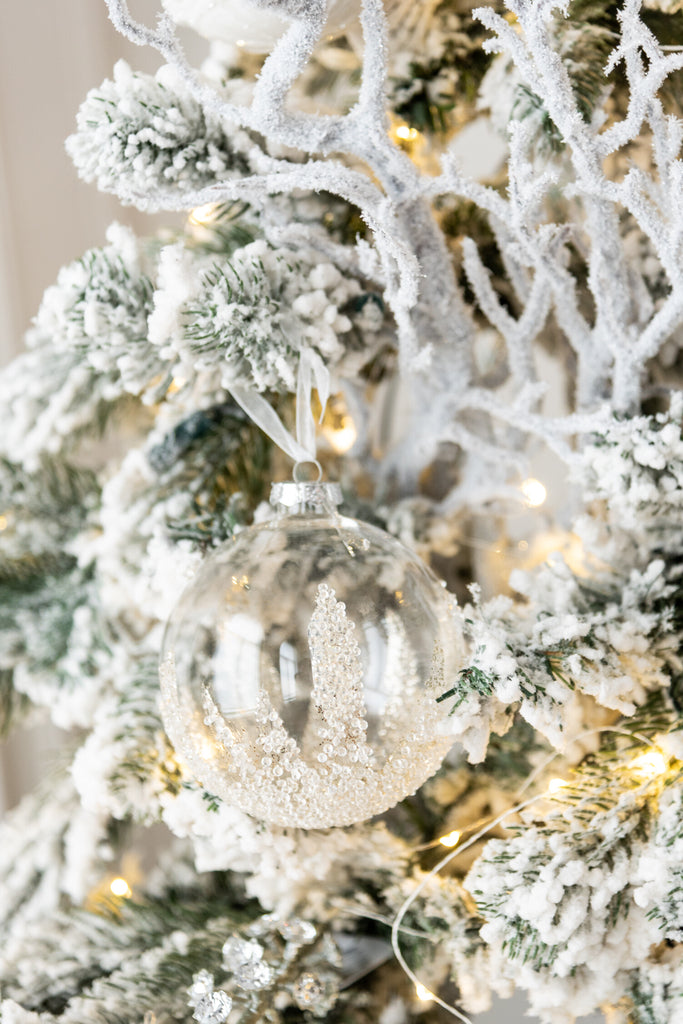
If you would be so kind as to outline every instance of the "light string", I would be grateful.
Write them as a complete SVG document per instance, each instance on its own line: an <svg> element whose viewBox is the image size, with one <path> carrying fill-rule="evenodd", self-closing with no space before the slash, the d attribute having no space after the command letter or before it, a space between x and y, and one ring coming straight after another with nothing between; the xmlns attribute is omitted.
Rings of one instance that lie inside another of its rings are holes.
<svg viewBox="0 0 683 1024"><path fill-rule="evenodd" d="M406 898L394 917L391 932L391 943L394 954L401 968L420 994L421 999L430 999L465 1024L473 1024L471 1018L440 998L436 993L428 989L406 962L399 944L399 933L409 933L402 923L407 913L429 882L445 868L450 862L485 836L509 816L520 812L541 799L549 797L546 791L516 804L485 824L478 831L462 844L457 844L423 877L410 895ZM576 735L566 743L568 747L588 737L610 733L638 740L650 746L655 746L651 738L639 732L616 727L599 727ZM516 798L522 795L533 783L562 753L556 750L534 769L515 792ZM440 845L444 836L429 843L416 847L414 852L420 852Z"/></svg>

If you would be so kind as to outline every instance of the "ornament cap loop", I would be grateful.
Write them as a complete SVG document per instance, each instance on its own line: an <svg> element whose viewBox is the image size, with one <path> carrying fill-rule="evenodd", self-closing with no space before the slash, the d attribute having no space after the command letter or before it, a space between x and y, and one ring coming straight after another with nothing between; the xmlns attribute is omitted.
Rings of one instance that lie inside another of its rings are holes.
<svg viewBox="0 0 683 1024"><path fill-rule="evenodd" d="M293 479L295 483L305 483L309 482L320 483L323 475L322 468L317 459L311 458L312 459L297 461L293 468ZM307 466L315 467L316 475L315 480L312 480L310 474L303 468Z"/></svg>
<svg viewBox="0 0 683 1024"><path fill-rule="evenodd" d="M332 513L343 501L341 486L337 483L313 481L304 482L294 481L286 481L272 484L271 489L270 502L274 507L286 509L289 514L312 512L319 514Z"/></svg>

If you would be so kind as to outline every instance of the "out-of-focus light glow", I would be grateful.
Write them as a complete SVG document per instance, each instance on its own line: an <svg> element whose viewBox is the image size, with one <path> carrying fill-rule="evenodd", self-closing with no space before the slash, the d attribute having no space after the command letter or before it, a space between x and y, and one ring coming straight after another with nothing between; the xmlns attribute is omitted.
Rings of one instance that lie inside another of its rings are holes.
<svg viewBox="0 0 683 1024"><path fill-rule="evenodd" d="M566 784L566 780L559 778L554 778L549 781L547 790L549 795L555 795L559 792L564 788Z"/></svg>
<svg viewBox="0 0 683 1024"><path fill-rule="evenodd" d="M343 395L337 394L330 397L321 420L321 433L329 447L338 455L343 455L351 449L357 440L358 432Z"/></svg>
<svg viewBox="0 0 683 1024"><path fill-rule="evenodd" d="M4 515L0 515L0 531L2 531L6 529L8 525L8 518Z"/></svg>
<svg viewBox="0 0 683 1024"><path fill-rule="evenodd" d="M350 450L357 438L357 431L353 422L350 416L344 416L341 421L340 425L335 429L331 429L325 432L327 440L336 453L343 454Z"/></svg>
<svg viewBox="0 0 683 1024"><path fill-rule="evenodd" d="M452 848L456 846L461 837L461 831L455 830L442 837L439 839L440 844L448 848Z"/></svg>
<svg viewBox="0 0 683 1024"><path fill-rule="evenodd" d="M209 203L194 208L190 213L188 217L190 224L197 226L205 226L213 221L217 207L216 203Z"/></svg>
<svg viewBox="0 0 683 1024"><path fill-rule="evenodd" d="M215 744L207 737L202 737L199 749L200 756L207 761L212 761L217 756L217 749Z"/></svg>
<svg viewBox="0 0 683 1024"><path fill-rule="evenodd" d="M395 128L395 136L402 141L414 142L418 137L419 131L406 125L400 125Z"/></svg>
<svg viewBox="0 0 683 1024"><path fill-rule="evenodd" d="M666 771L668 763L663 754L659 751L653 749L642 754L632 760L628 765L629 768L634 775L645 781L653 779L662 774Z"/></svg>
<svg viewBox="0 0 683 1024"><path fill-rule="evenodd" d="M124 898L128 898L132 895L132 891L126 880L121 877L113 879L110 884L110 889L113 895Z"/></svg>
<svg viewBox="0 0 683 1024"><path fill-rule="evenodd" d="M545 501L547 497L547 491L544 485L536 479L529 478L520 485L520 489L525 499L525 503L529 507L535 508L541 506Z"/></svg>
<svg viewBox="0 0 683 1024"><path fill-rule="evenodd" d="M418 983L416 986L416 994L418 999L424 1002L432 1001L433 997L432 993L424 986Z"/></svg>

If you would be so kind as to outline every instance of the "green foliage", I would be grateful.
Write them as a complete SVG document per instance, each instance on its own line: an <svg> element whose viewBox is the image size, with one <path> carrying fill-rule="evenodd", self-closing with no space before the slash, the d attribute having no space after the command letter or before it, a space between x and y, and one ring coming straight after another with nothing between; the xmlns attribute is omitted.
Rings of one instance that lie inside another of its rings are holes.
<svg viewBox="0 0 683 1024"><path fill-rule="evenodd" d="M33 575L20 581L0 582L0 666L11 667L25 660L32 671L53 668L66 651L73 624L76 609L92 600L89 587L91 572L74 567L59 574Z"/></svg>
<svg viewBox="0 0 683 1024"><path fill-rule="evenodd" d="M501 736L493 734L489 743L485 760L475 771L485 773L503 787L516 787L530 775L541 753L547 756L550 751L548 746L530 724L517 716L511 728Z"/></svg>
<svg viewBox="0 0 683 1024"><path fill-rule="evenodd" d="M221 543L232 535L235 526L246 522L258 504L266 495L273 444L251 421L239 406L231 401L193 414L178 424L148 455L149 462L159 475L159 499L175 494L184 495L187 499L184 513L167 521L169 535L175 540L189 540L203 548Z"/></svg>
<svg viewBox="0 0 683 1024"><path fill-rule="evenodd" d="M623 116L628 98L628 90L622 67L618 67L607 78L603 70L610 52L619 36L618 13L621 5L614 3L603 4L596 0L571 0L567 19L557 15L553 26L558 54L563 61L569 75L580 115L587 124L591 121L595 111L609 88L611 95L611 102L618 116ZM563 149L564 141L546 109L542 98L533 93L525 84L519 84L511 115L516 119L535 118L539 129L539 144L556 153ZM683 30L683 12L670 13L654 10L642 10L643 20L662 45L679 45ZM677 71L667 79L661 89L661 95L670 110L678 114L683 110L683 74Z"/></svg>
<svg viewBox="0 0 683 1024"><path fill-rule="evenodd" d="M100 905L99 914L75 909L40 922L25 939L24 947L30 954L30 984L19 980L11 958L3 964L0 985L5 997L17 1000L24 1008L76 1023L84 1016L108 1024L128 1024L132 1006L140 1019L148 1009L164 1020L186 1021L190 1015L186 992L195 971L218 968L223 941L238 925L254 916L254 911L232 887L224 874L204 877L193 886L167 884L162 894L135 902L112 899ZM60 972L52 973L48 964L60 962Z"/></svg>
<svg viewBox="0 0 683 1024"><path fill-rule="evenodd" d="M134 271L124 260L122 254L112 247L88 250L77 262L82 271L71 295L67 322L70 327L68 338L84 351L96 339L102 344L104 334L125 328L129 344L143 344L146 340L146 330L147 318L151 310L153 287L151 280L143 273ZM96 323L88 322L90 318L96 319Z"/></svg>
<svg viewBox="0 0 683 1024"><path fill-rule="evenodd" d="M55 284L46 291L36 318L33 334L36 339L47 339L56 350L76 352L84 364L102 375L110 375L111 398L119 397L121 393L141 394L153 379L168 372L168 367L156 348L147 341L147 322L152 309L153 285L145 269L148 253L131 231L113 224L108 231L108 245L90 250L79 260L62 268Z"/></svg>
<svg viewBox="0 0 683 1024"><path fill-rule="evenodd" d="M15 1000L23 1009L48 1015L47 1020L79 1024L85 1019L106 1024L126 1024L149 1013L156 1019L180 1024L192 1018L188 990L199 971L208 972L216 988L228 992L233 1002L232 1020L245 1024L282 1019L273 1012L276 1001L286 1020L313 1020L319 1007L315 1005L309 1011L297 1012L292 991L298 979L313 974L328 986L329 1006L334 1003L338 990L341 959L336 945L329 934L314 934L298 944L287 942L280 931L281 918L259 914L258 905L245 899L226 874L204 875L191 884L166 880L159 892L131 900L110 899L100 902L97 914L75 909L52 916L27 932L21 950L31 958L19 974L11 952L0 972L0 986L6 998ZM241 985L229 961L224 965L222 948L228 938L259 943L271 980L262 987ZM50 964L59 961L59 971L50 971ZM350 997L342 995L342 1006Z"/></svg>
<svg viewBox="0 0 683 1024"><path fill-rule="evenodd" d="M69 677L54 670L67 650L76 611L92 601L91 570L79 568L75 555L67 553L68 542L85 525L97 502L99 491L93 474L56 460L44 459L33 474L4 460L0 464L0 508L4 509L0 543L0 731L6 731L28 706L27 698L14 689L14 670L21 665L24 688L33 674L51 673L55 685L69 685ZM81 669L87 673L88 665L82 662Z"/></svg>
<svg viewBox="0 0 683 1024"><path fill-rule="evenodd" d="M226 177L248 173L249 163L246 153L252 144L246 135L233 129L229 132L189 94L182 80L167 67L162 67L155 76L134 72L121 60L115 67L113 80L105 80L99 88L91 90L78 112L76 133L67 140L67 149L81 176L87 181L96 181L101 190L116 193L125 202L143 202L148 193L160 188L200 189Z"/></svg>
<svg viewBox="0 0 683 1024"><path fill-rule="evenodd" d="M485 34L480 24L469 15L463 13L461 5L453 0L442 0L431 13L430 39L427 47L418 45L404 73L389 76L389 103L395 114L414 128L422 132L444 132L453 127L452 111L474 105L481 82L491 62L491 57L480 48ZM420 56L426 48L430 55ZM496 4L497 9L503 10L502 4ZM404 26L396 26L399 33Z"/></svg>
<svg viewBox="0 0 683 1024"><path fill-rule="evenodd" d="M75 467L66 461L43 457L32 472L0 457L0 508L2 515L0 535L0 579L21 579L34 574L38 567L42 569L58 565L65 559L71 565L71 559L65 555L63 549L68 540L80 530L97 504L99 490L95 476L91 471Z"/></svg>
<svg viewBox="0 0 683 1024"><path fill-rule="evenodd" d="M531 965L536 972L552 968L584 926L593 941L596 927L591 921L592 887L608 886L611 894L601 911L601 928L606 934L617 927L618 920L632 912L639 859L643 850L656 850L667 844L661 833L660 800L668 788L679 786L683 767L677 760L660 754L662 768L650 768L652 748L644 739L679 724L661 694L656 694L640 709L637 721L624 721L604 739L599 753L588 755L561 787L548 796L532 820L511 827L515 839L490 841L467 883L481 913L488 920L499 920L502 950L508 959ZM540 892L547 893L545 907L541 901L536 914L547 922L537 926L534 915L515 911L510 899L511 888L515 888L518 907L528 893L529 902L538 901ZM577 917L576 904L587 906L584 917ZM676 818L676 830L683 829L680 818ZM546 906L554 907L550 922ZM677 809L667 804L669 816ZM549 941L549 935L557 935L557 941ZM675 898L677 915L681 911Z"/></svg>
<svg viewBox="0 0 683 1024"><path fill-rule="evenodd" d="M572 0L567 18L557 15L553 24L558 53L569 75L580 116L589 124L596 108L604 96L609 83L618 78L618 74L607 79L603 71L610 52L618 37L617 4L603 4L593 0ZM519 121L533 116L538 126L538 140L541 147L546 147L553 152L560 152L564 146L564 141L546 108L543 98L536 95L529 87L522 83L517 88L511 116Z"/></svg>
<svg viewBox="0 0 683 1024"><path fill-rule="evenodd" d="M110 763L106 779L108 807L117 819L131 819L148 823L157 819L159 812L158 797L161 792L177 793L180 788L180 772L162 725L158 708L158 662L155 656L143 655L136 659L131 676L111 700L106 715L101 713L85 745L92 753L99 747L108 746L116 751L116 760Z"/></svg>
<svg viewBox="0 0 683 1024"><path fill-rule="evenodd" d="M245 203L224 202L216 205L212 210L208 221L202 225L202 231L190 232L185 236L185 245L208 252L229 256L234 252L255 240L259 233L256 223L249 220L250 207Z"/></svg>
<svg viewBox="0 0 683 1024"><path fill-rule="evenodd" d="M471 694L477 694L483 697L491 697L495 690L495 678L492 674L484 672L477 665L466 667L460 671L457 685L442 694L437 698L437 702L442 702L451 697L455 697L454 703L450 713L454 713Z"/></svg>
<svg viewBox="0 0 683 1024"><path fill-rule="evenodd" d="M683 1006L683 985L676 975L675 959L672 968L667 969L665 964L655 965L647 964L637 973L624 1001L628 1016L629 1024L672 1024L679 1019ZM662 959L666 961L666 953Z"/></svg>
<svg viewBox="0 0 683 1024"><path fill-rule="evenodd" d="M42 778L35 790L24 796L17 806L8 812L0 823L0 942L5 951L12 933L33 921L41 922L53 911L82 901L105 870L101 855L111 848L107 814L97 814L83 809L67 764L61 760L51 765L50 773Z"/></svg>
<svg viewBox="0 0 683 1024"><path fill-rule="evenodd" d="M247 383L255 383L258 390L292 388L297 352L288 338L286 325L290 318L287 297L288 279L297 271L283 255L277 255L266 267L262 258L240 260L239 264L226 261L216 262L201 275L201 287L194 303L183 310L183 331L200 365L210 353L220 353L221 359L230 364L232 378Z"/></svg>

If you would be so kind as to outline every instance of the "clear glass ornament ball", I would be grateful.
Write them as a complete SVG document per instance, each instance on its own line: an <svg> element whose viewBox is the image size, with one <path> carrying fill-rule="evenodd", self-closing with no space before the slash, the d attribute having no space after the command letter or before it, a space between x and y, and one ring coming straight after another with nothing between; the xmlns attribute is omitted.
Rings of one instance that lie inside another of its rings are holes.
<svg viewBox="0 0 683 1024"><path fill-rule="evenodd" d="M341 495L337 484L291 483L273 485L274 518L245 530L208 557L171 616L165 633L160 671L163 719L169 738L198 781L216 795L252 815L277 825L313 828L347 825L383 812L414 791L437 770L452 742L444 725L445 713L436 698L450 686L462 660L462 643L450 595L416 554L380 529L337 513Z"/></svg>

